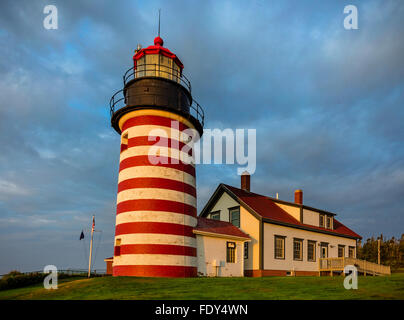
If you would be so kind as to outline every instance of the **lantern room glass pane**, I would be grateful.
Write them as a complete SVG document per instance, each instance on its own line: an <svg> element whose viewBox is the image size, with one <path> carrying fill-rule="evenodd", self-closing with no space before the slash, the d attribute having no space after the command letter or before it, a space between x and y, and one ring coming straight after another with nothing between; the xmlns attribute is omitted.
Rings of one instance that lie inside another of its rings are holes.
<svg viewBox="0 0 404 320"><path fill-rule="evenodd" d="M147 56L143 56L142 58L138 59L136 65L136 69L135 78L140 77L144 77L145 75L145 67L146 61L145 57Z"/></svg>
<svg viewBox="0 0 404 320"><path fill-rule="evenodd" d="M155 77L160 77L175 81L180 83L181 75L181 70L179 66L175 63L173 59L160 54L148 54L137 60L137 64L135 78L140 77L148 76Z"/></svg>

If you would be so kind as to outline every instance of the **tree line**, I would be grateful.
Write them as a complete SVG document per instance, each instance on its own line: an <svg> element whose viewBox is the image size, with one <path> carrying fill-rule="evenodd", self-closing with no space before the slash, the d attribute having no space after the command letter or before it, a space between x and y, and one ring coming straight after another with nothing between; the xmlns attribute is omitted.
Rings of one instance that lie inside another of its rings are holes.
<svg viewBox="0 0 404 320"><path fill-rule="evenodd" d="M367 239L365 243L359 242L358 247L358 258L361 259L376 263L378 263L378 239L380 239L380 263L384 265L389 265L393 269L404 268L404 234L402 234L401 238L397 238L393 237L389 239L383 237L383 235L375 239L373 236Z"/></svg>

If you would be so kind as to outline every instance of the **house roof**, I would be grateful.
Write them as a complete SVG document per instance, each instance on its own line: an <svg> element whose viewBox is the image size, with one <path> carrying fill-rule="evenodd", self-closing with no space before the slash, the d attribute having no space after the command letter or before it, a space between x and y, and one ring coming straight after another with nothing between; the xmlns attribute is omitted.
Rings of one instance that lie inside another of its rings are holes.
<svg viewBox="0 0 404 320"><path fill-rule="evenodd" d="M229 222L210 219L205 218L201 217L198 217L197 225L194 229L195 233L199 233L213 234L232 237L241 238L248 240L250 239L249 235L248 235L235 226Z"/></svg>
<svg viewBox="0 0 404 320"><path fill-rule="evenodd" d="M334 218L334 229L332 230L302 223L277 205L276 202L298 206L302 208L308 208L315 211L328 213L326 211L294 203L290 203L283 201L279 201L275 199L231 186L222 184L216 189L216 191L200 214L202 216L206 215L214 204L216 198L224 192L226 192L249 211L265 222L279 224L311 231L325 233L345 237L361 239L362 237L350 229Z"/></svg>

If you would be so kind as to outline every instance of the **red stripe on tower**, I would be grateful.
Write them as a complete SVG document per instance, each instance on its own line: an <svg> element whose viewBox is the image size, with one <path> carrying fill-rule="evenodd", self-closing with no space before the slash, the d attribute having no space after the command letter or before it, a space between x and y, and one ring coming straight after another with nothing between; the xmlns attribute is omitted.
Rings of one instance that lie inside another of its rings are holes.
<svg viewBox="0 0 404 320"><path fill-rule="evenodd" d="M188 215L196 217L196 208L184 203L173 201L168 200L152 199L136 199L134 200L129 200L121 202L117 204L117 215L124 212L135 211L164 211Z"/></svg>
<svg viewBox="0 0 404 320"><path fill-rule="evenodd" d="M155 265L127 265L123 266L113 266L113 276L128 276L151 277L195 277L197 274L197 267L179 266Z"/></svg>
<svg viewBox="0 0 404 320"><path fill-rule="evenodd" d="M170 128L178 126L179 131L183 131L191 128L189 127L183 123L168 117L160 116L151 116L145 115L147 116L140 116L127 120L122 127L122 131L124 131L128 129L129 128L137 126L146 125L160 126Z"/></svg>
<svg viewBox="0 0 404 320"><path fill-rule="evenodd" d="M156 234L177 235L181 235L189 237L196 237L193 233L193 227L188 226L179 224L160 222L133 222L129 223L124 223L116 225L116 229L115 236L123 235L139 233L146 234L154 233Z"/></svg>
<svg viewBox="0 0 404 320"><path fill-rule="evenodd" d="M122 191L127 190L139 188L160 188L164 189L177 191L184 192L195 197L196 197L196 191L194 187L186 183L181 182L174 180L162 178L134 178L128 179L123 181L118 184L118 193Z"/></svg>
<svg viewBox="0 0 404 320"><path fill-rule="evenodd" d="M120 249L120 254L160 254L175 255L196 256L196 248L192 247L176 245L152 244L133 244L131 245L122 245Z"/></svg>
<svg viewBox="0 0 404 320"><path fill-rule="evenodd" d="M189 164L184 164L179 159L171 158L160 156L157 158L159 162L158 163L154 163L149 159L155 156L150 157L146 155L147 156L136 156L127 158L121 161L119 171L121 171L128 168L140 166L153 166L169 168L175 169L189 174L195 178L195 167Z"/></svg>

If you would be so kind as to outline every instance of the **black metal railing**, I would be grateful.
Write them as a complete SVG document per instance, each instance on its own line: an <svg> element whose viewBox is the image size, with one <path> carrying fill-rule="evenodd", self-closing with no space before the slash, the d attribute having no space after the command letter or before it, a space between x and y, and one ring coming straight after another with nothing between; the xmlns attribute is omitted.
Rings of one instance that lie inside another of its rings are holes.
<svg viewBox="0 0 404 320"><path fill-rule="evenodd" d="M126 99L124 95L123 94L124 89L122 89L118 91L111 97L110 102L110 117L111 115L111 118L115 111L116 111L120 109L126 105Z"/></svg>
<svg viewBox="0 0 404 320"><path fill-rule="evenodd" d="M126 98L123 93L124 89L122 89L118 91L111 97L110 102L110 116L112 117L115 112L120 109L126 106L126 102L131 97L127 95ZM195 118L201 123L202 127L204 126L204 111L203 109L198 102L193 99L193 100L190 106L190 114Z"/></svg>
<svg viewBox="0 0 404 320"><path fill-rule="evenodd" d="M178 69L167 66L160 64L137 64L136 69L132 67L127 70L123 76L124 87L130 81L137 78L150 76L153 77L159 77L169 79L181 84L191 93L192 89L191 87L191 83L183 73Z"/></svg>
<svg viewBox="0 0 404 320"><path fill-rule="evenodd" d="M203 128L204 126L204 112L203 108L199 105L199 103L194 100L190 106L190 112L193 117L195 117L201 124Z"/></svg>
<svg viewBox="0 0 404 320"><path fill-rule="evenodd" d="M176 82L183 86L191 93L191 83L179 69L172 68L161 64L137 64L136 69L133 67L129 68L123 75L123 80L124 88L132 80L143 77L157 77L171 80ZM130 96L127 95L128 91L126 91L126 97L123 93L124 89L121 89L112 96L110 100L110 113L111 118L115 112L125 106ZM200 104L194 100L193 100L190 106L190 114L194 117L204 126L204 111Z"/></svg>

